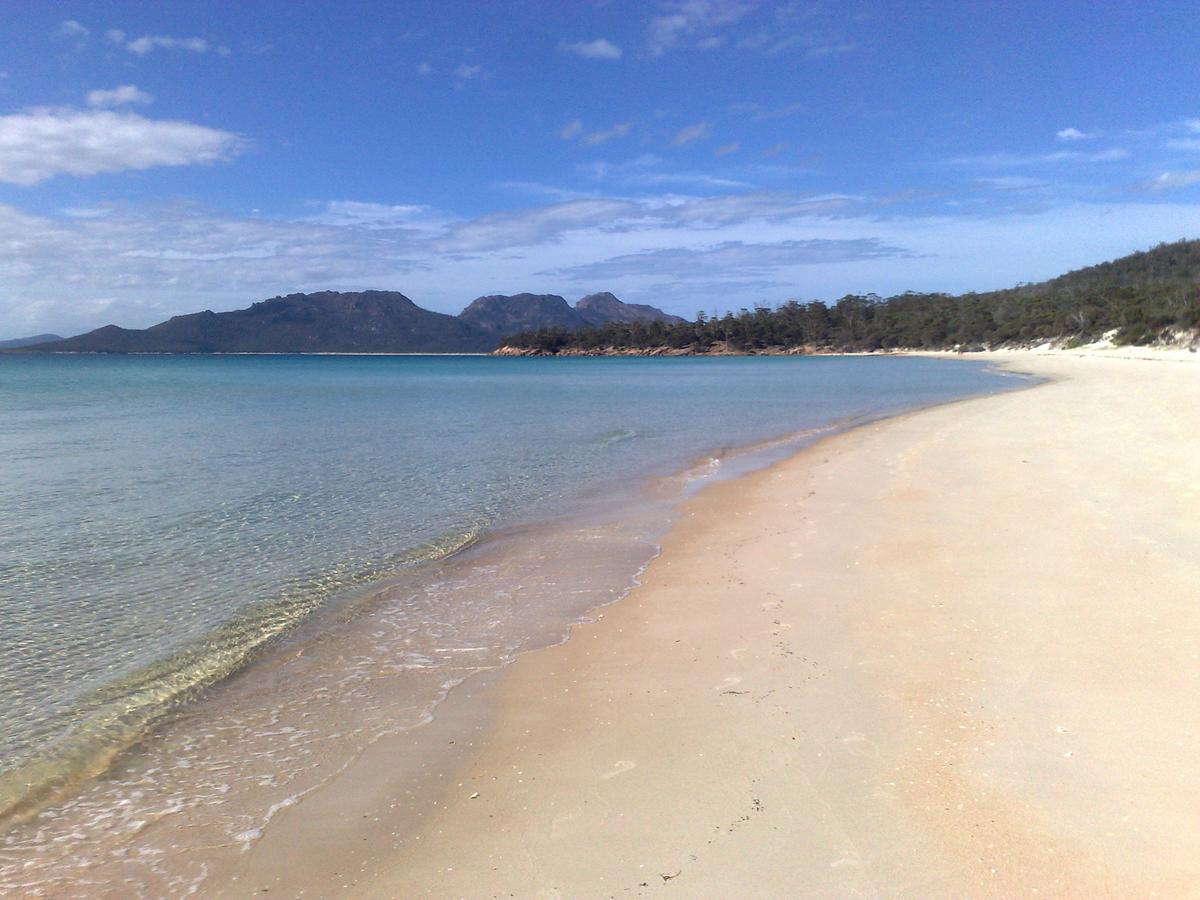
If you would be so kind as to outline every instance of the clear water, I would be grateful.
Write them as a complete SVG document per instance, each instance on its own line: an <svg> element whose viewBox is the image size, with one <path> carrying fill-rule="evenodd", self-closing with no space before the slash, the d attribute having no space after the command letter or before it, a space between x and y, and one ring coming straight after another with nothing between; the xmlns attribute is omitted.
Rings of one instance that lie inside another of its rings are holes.
<svg viewBox="0 0 1200 900"><path fill-rule="evenodd" d="M417 724L458 675L501 661L604 597L586 589L626 583L647 556L619 542L636 529L644 547L663 519L621 515L648 486L728 449L1012 385L979 363L884 357L510 359L465 357L0 357L0 816L24 820L81 786L173 706L234 671L273 640L389 583L388 599L361 613L370 625L339 658L370 657L372 667L307 674L362 685L361 711L403 702ZM110 823L102 805L122 803L119 777L76 802ZM399 671L426 670L408 686L368 686L383 657ZM600 559L625 572L611 583L579 571ZM173 783L170 809L183 809L198 787ZM545 575L569 557L578 588ZM175 725L175 753L204 743ZM257 701L250 676L241 700L248 722ZM459 563L450 557L481 540ZM213 758L211 746L187 767Z"/></svg>

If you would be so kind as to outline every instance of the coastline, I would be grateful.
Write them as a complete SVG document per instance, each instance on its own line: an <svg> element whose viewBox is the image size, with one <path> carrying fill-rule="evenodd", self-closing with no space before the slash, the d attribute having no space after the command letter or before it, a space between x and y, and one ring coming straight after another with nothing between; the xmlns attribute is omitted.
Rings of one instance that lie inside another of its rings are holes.
<svg viewBox="0 0 1200 900"><path fill-rule="evenodd" d="M1194 596L1200 459L1186 423L1200 417L1200 369L1073 354L1009 353L1004 364L1054 379L1041 386L909 413L842 433L764 471L710 487L691 500L637 589L555 647L522 656L499 677L470 747L450 746L434 813L409 834L395 830L405 817L370 778L347 773L324 808L284 817L244 862L225 894L354 892L355 896L645 893L668 884L694 894L768 893L1011 894L1194 892L1200 887L1200 799L1192 775L1200 759L1190 730L1197 718Z"/></svg>
<svg viewBox="0 0 1200 900"><path fill-rule="evenodd" d="M522 635L510 651L519 654L563 640L573 624L609 605L629 588L628 578L654 553L667 520L655 521L703 485L740 475L788 455L815 438L895 413L887 404L746 444L717 444L679 469L664 470L626 497L594 497L545 522L513 523L459 557L446 557L366 598L365 607L347 599L356 616L327 630L315 619L159 722L141 740L104 761L106 773L37 813L38 823L15 824L0 848L0 878L9 889L36 895L66 891L81 878L125 882L149 891L216 889L240 868L240 861L260 840L269 845L281 823L292 815L309 816L330 796L330 817L356 816L356 806L338 801L339 790L376 766L367 783L376 791L384 784L388 808L436 808L438 780L451 774L450 757L434 735L445 725L461 739L489 716L490 683L511 657L498 645L496 660L484 652L498 637ZM436 610L436 596L454 593L467 616L474 600L495 593L498 585L519 586L521 599L499 622L482 619L461 632ZM414 617L435 624L434 667L406 631ZM327 625L342 617L340 601L318 617ZM415 700L429 698L443 722L430 725L431 711ZM470 712L442 708L448 694ZM983 391L1006 390L994 376ZM935 392L917 403L939 403ZM236 750L225 737L239 733ZM420 585L432 579L433 595ZM420 611L403 610L414 599Z"/></svg>

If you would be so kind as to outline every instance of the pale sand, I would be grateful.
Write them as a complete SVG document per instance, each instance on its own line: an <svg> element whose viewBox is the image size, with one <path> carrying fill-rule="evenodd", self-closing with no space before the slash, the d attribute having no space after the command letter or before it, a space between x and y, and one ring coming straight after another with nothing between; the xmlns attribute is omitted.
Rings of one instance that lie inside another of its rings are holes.
<svg viewBox="0 0 1200 900"><path fill-rule="evenodd" d="M521 657L490 690L497 703L493 723L418 831L378 847L387 788L351 771L325 805L362 824L328 830L329 818L301 804L243 870L239 889L363 896L629 896L670 891L680 896L1093 896L1200 895L1200 363L1187 354L1156 362L1092 356L1013 354L998 359L1057 380L1032 389L922 411L845 433L766 471L708 489L692 500L638 589L561 645ZM377 849L346 857L354 841Z"/></svg>

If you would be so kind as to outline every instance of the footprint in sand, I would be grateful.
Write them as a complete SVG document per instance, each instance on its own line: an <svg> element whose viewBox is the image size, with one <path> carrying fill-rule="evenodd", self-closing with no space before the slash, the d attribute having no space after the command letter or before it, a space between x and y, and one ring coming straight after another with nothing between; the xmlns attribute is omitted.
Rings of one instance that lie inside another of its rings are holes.
<svg viewBox="0 0 1200 900"><path fill-rule="evenodd" d="M566 826L580 818L580 812L576 811L558 815L553 818L551 824L551 836L554 840L560 838Z"/></svg>
<svg viewBox="0 0 1200 900"><path fill-rule="evenodd" d="M738 647L730 650L729 654L733 659L737 660L750 648L744 647Z"/></svg>
<svg viewBox="0 0 1200 900"><path fill-rule="evenodd" d="M874 742L860 732L854 732L839 738L846 747L846 752L852 756L858 757L878 755L878 749Z"/></svg>
<svg viewBox="0 0 1200 900"><path fill-rule="evenodd" d="M629 760L619 760L611 771L604 773L599 776L601 780L608 780L631 770L636 767L636 762Z"/></svg>
<svg viewBox="0 0 1200 900"><path fill-rule="evenodd" d="M740 683L743 679L739 676L727 676L720 684L716 685L713 689L714 692L720 692L728 689Z"/></svg>

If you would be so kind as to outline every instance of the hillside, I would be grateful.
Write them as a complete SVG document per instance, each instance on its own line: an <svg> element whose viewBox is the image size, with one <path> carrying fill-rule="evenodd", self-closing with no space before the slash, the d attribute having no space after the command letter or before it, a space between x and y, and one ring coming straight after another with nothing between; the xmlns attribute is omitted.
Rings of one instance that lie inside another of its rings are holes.
<svg viewBox="0 0 1200 900"><path fill-rule="evenodd" d="M33 346L53 341L59 341L63 339L60 335L52 334L41 334L22 338L4 340L0 340L0 349L15 349Z"/></svg>
<svg viewBox="0 0 1200 900"><path fill-rule="evenodd" d="M288 295L259 302L245 309L221 313L207 311L175 317L147 329L135 330L109 325L86 334L37 347L37 351L54 352L161 353L258 352L485 352L495 347L494 337L455 317L424 310L401 293L381 291L327 292Z"/></svg>
<svg viewBox="0 0 1200 900"><path fill-rule="evenodd" d="M460 319L498 339L510 334L543 328L553 328L569 330L587 325L561 296L522 293L514 295L490 295L476 298L459 315Z"/></svg>
<svg viewBox="0 0 1200 900"><path fill-rule="evenodd" d="M648 322L685 323L683 318L665 313L650 305L625 303L609 292L602 292L583 297L575 303L575 310L586 325L597 326L615 322Z"/></svg>
<svg viewBox="0 0 1200 900"><path fill-rule="evenodd" d="M884 300L873 295L849 295L832 304L790 301L774 309L759 308L678 324L657 322L613 323L571 332L547 329L511 336L505 342L513 351L543 353L662 349L700 353L722 350L757 352L788 349L860 351L905 348L942 349L1027 344L1049 341L1082 344L1110 336L1116 343L1141 344L1176 340L1179 335L1200 331L1200 241L1180 241L1059 276L1044 282L994 292L960 295L904 293Z"/></svg>

